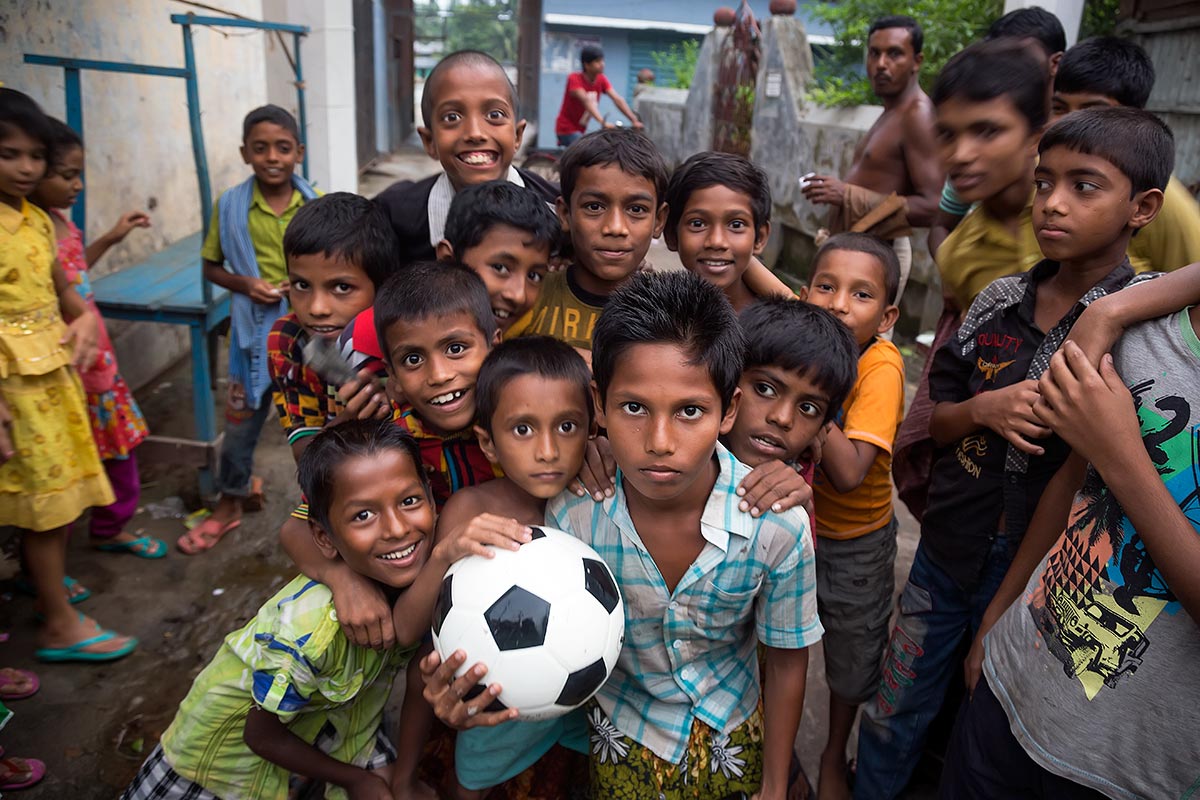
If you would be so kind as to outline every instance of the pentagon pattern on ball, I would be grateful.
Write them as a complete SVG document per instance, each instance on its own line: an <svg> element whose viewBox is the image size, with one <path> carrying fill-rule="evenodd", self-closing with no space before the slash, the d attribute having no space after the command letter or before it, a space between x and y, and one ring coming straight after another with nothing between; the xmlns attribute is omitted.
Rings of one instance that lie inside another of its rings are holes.
<svg viewBox="0 0 1200 800"><path fill-rule="evenodd" d="M586 667L571 674L556 701L560 705L570 707L578 706L588 699L597 691L607 678L608 671L602 657Z"/></svg>
<svg viewBox="0 0 1200 800"><path fill-rule="evenodd" d="M531 542L536 540L545 538L546 534L542 529L535 526L531 528Z"/></svg>
<svg viewBox="0 0 1200 800"><path fill-rule="evenodd" d="M541 598L518 586L512 586L484 612L484 617L499 649L505 651L536 647L544 645L550 614L550 604Z"/></svg>
<svg viewBox="0 0 1200 800"><path fill-rule="evenodd" d="M612 613L620 601L620 594L606 565L593 559L583 558L585 577L585 586L588 592L604 607L607 612Z"/></svg>
<svg viewBox="0 0 1200 800"><path fill-rule="evenodd" d="M452 582L454 575L446 575L442 583L436 600L433 619L432 630L435 635L440 633L443 624L452 604L453 590Z"/></svg>

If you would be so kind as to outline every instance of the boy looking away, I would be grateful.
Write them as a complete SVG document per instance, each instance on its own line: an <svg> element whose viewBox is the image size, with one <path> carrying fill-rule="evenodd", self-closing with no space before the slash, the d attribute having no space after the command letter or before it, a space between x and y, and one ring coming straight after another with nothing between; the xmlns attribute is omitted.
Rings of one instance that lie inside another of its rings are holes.
<svg viewBox="0 0 1200 800"><path fill-rule="evenodd" d="M584 136L567 149L560 163L562 193L557 202L557 214L571 241L573 259L566 269L548 276L533 310L528 332L553 336L584 352L590 352L593 329L610 294L630 277L641 265L653 239L661 234L668 209L663 201L667 183L667 168L651 139L639 131L602 130Z"/></svg>
<svg viewBox="0 0 1200 800"><path fill-rule="evenodd" d="M1072 112L1086 108L1109 106L1145 108L1155 81L1154 65L1145 51L1134 41L1106 36L1089 38L1066 51L1055 77L1051 108L1052 122ZM1137 272L1152 270L1171 271L1200 260L1200 206L1181 181L1172 174L1164 192L1163 205L1157 217L1130 241L1129 252L1131 263Z"/></svg>
<svg viewBox="0 0 1200 800"><path fill-rule="evenodd" d="M328 587L300 575L276 593L244 628L227 636L212 662L199 674L168 730L123 796L124 800L241 797L285 800L290 772L328 783L331 797L378 798L409 797L413 787L394 782L389 765L397 756L383 728L382 715L396 674L415 653L421 637L402 636L399 647L376 650L351 644L340 630ZM517 548L515 537L463 529L458 536L433 545L434 511L413 438L388 421L352 421L319 433L300 457L299 481L311 504L311 535L323 558L339 561L379 587L393 602L404 603L407 589L428 569L441 570L425 583L438 584L448 564L469 553L487 553L484 543Z"/></svg>
<svg viewBox="0 0 1200 800"><path fill-rule="evenodd" d="M512 165L512 159L521 146L526 124L518 115L516 89L500 64L490 54L466 49L449 54L436 65L425 80L421 101L422 126L417 129L427 154L440 162L443 171L417 182L399 181L374 198L383 207L396 231L403 263L435 259L435 248L443 238L448 211L455 194L467 186L502 179L537 192L550 205L558 195L558 188L535 175Z"/></svg>
<svg viewBox="0 0 1200 800"><path fill-rule="evenodd" d="M604 74L605 63L603 49L594 45L585 45L580 52L581 72L572 73L568 76L559 113L555 122L555 131L559 147L568 147L584 135L590 118L594 118L603 128L613 128L614 124L606 121L599 111L598 102L601 94L607 95L617 107L630 121L635 129L643 128L642 123Z"/></svg>
<svg viewBox="0 0 1200 800"><path fill-rule="evenodd" d="M1200 656L1200 529L1196 514L1196 455L1200 402L1200 306L1185 307L1198 298L1194 281L1189 295L1182 287L1166 294L1168 313L1160 305L1145 323L1129 328L1099 367L1071 340L1055 355L1040 382L1035 415L1071 446L1073 455L1048 486L1012 565L989 607L967 665L967 681L974 693L960 716L943 780L943 796L1063 798L1186 797L1196 785L1194 661ZM1086 208L1095 218L1135 216L1144 179L1161 191L1170 173L1175 142L1166 125L1146 112L1124 109L1071 113L1046 133L1043 162L1052 161L1038 186L1046 208ZM1198 268L1191 267L1103 298L1091 307L1120 305L1167 289L1172 280ZM1057 180L1055 161L1074 172L1097 171L1096 157L1110 167L1084 199L1074 178Z"/></svg>
<svg viewBox="0 0 1200 800"><path fill-rule="evenodd" d="M480 370L477 385L478 421L475 428L483 452L504 471L504 477L457 492L446 504L439 530L448 533L461 526L491 524L506 517L524 525L543 525L547 501L562 492L580 471L593 419L590 372L582 358L570 346L548 337L528 336L504 342L489 354ZM582 754L589 750L583 710L550 721L506 723L495 728L475 726L511 721L518 712L509 710L447 721L460 729L455 745L456 798L483 798L490 788L511 779L535 763L558 741ZM531 790L533 796L566 796L569 787L540 785ZM484 710L503 688L494 682L484 693ZM439 663L437 654L430 654L421 669L429 675ZM454 671L464 663L466 655L460 651L446 661ZM534 773L533 781L542 784L554 779ZM472 683L484 675L480 672L471 676Z"/></svg>
<svg viewBox="0 0 1200 800"><path fill-rule="evenodd" d="M1051 432L1033 410L1040 397L1036 383L1086 305L1122 287L1133 277L1125 251L1132 235L1156 216L1169 171L1155 168L1174 144L1153 129L1166 127L1153 116L1135 109L1102 109L1068 115L1040 139L1032 222L1046 259L1029 272L993 282L975 301L956 337L937 352L930 376L930 396L936 402L929 432L943 449L934 466L929 505L878 695L867 708L860 738L858 786L874 790L862 796L890 797L902 787L924 739L931 706L941 702L961 637L980 628L984 611L1007 572L1044 490L1070 454L1069 446ZM871 763L871 783L863 785L863 765ZM1100 145L1112 135L1120 138L1124 145Z"/></svg>
<svg viewBox="0 0 1200 800"><path fill-rule="evenodd" d="M267 105L248 113L243 124L242 158L254 171L249 179L222 194L216 204L201 253L205 279L231 292L230 371L226 405L226 422L217 477L218 502L211 515L177 541L181 551L190 555L210 549L229 531L239 526L244 502L256 493L251 487L253 452L270 409L271 381L268 370L267 339L273 323L287 312L286 267L282 243L285 229L301 206L319 196L315 189L293 172L305 153L293 115L278 106Z"/></svg>
<svg viewBox="0 0 1200 800"><path fill-rule="evenodd" d="M904 367L898 348L881 336L893 327L899 313L894 301L900 282L900 264L893 248L874 236L848 232L830 237L815 254L810 283L800 296L831 313L849 329L857 346L857 377L826 436L815 490L816 530L822 541L817 549L817 597L826 631L823 647L830 694L829 733L821 764L819 787L822 797L846 797L846 747L859 705L869 699L877 685L892 603L897 524L893 509L890 469L893 440L903 415Z"/></svg>
<svg viewBox="0 0 1200 800"><path fill-rule="evenodd" d="M626 605L626 642L613 673L588 713L592 733L591 782L594 796L724 797L742 792L757 798L784 798L793 743L802 710L808 647L821 636L813 589L812 543L804 515L795 510L756 518L737 512L736 485L749 472L717 440L731 429L737 410L744 341L730 305L714 286L687 272L640 275L614 294L596 329L593 365L597 423L607 428L619 469L615 494L599 503L564 491L548 503L545 523L571 533L598 551L615 574ZM426 679L439 710L470 717L449 691L460 697L480 673L476 670L453 682L448 662ZM758 641L766 646L766 718L759 710Z"/></svg>

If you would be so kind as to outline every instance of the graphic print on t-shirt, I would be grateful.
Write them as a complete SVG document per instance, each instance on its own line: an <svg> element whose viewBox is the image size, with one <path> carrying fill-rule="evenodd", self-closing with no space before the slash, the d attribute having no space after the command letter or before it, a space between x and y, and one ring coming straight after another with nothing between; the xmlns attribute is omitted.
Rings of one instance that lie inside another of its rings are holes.
<svg viewBox="0 0 1200 800"><path fill-rule="evenodd" d="M1094 470L1090 469L1084 486L1076 497L1066 534L1049 556L1042 580L1027 606L1050 651L1062 664L1065 674L1078 679L1090 701L1105 687L1114 689L1153 654L1152 622L1162 614L1174 615L1183 611L1117 500ZM1200 428L1189 424L1193 413L1187 398L1173 395L1156 396L1153 378L1130 387L1137 408L1143 442L1162 479L1188 520L1200 531Z"/></svg>

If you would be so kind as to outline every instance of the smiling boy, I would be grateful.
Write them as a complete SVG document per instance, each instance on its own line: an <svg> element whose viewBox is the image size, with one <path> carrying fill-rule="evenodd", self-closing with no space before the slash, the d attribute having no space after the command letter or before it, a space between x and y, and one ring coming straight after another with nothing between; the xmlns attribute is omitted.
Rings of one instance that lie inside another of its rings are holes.
<svg viewBox="0 0 1200 800"><path fill-rule="evenodd" d="M447 214L456 193L467 186L502 179L535 191L546 203L554 204L559 188L532 173L512 165L513 156L520 148L527 123L518 116L516 90L502 66L490 55L470 49L450 53L437 64L426 79L421 100L422 125L418 130L427 155L440 163L443 171L417 182L403 181L395 183L375 198L388 215L398 238L402 263L436 258L435 248L444 237Z"/></svg>
<svg viewBox="0 0 1200 800"><path fill-rule="evenodd" d="M557 213L572 243L573 260L563 271L549 275L534 307L528 332L553 336L583 351L590 352L593 330L610 294L625 282L641 266L653 239L661 234L668 210L663 200L667 183L667 169L654 143L639 131L603 130L582 137L565 151L560 168L562 193L557 202Z"/></svg>

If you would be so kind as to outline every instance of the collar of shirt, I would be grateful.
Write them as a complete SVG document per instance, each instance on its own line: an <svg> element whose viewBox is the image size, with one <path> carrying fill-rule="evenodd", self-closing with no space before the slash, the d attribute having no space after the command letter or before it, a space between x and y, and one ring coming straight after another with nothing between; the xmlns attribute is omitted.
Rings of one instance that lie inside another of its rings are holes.
<svg viewBox="0 0 1200 800"><path fill-rule="evenodd" d="M455 195L455 191L449 179L448 174L443 171L435 182L430 192L427 207L431 246L435 247L444 237L445 226L449 209ZM523 188L526 184L515 166L510 165L506 180Z"/></svg>
<svg viewBox="0 0 1200 800"><path fill-rule="evenodd" d="M0 226L10 234L16 234L22 224L33 224L34 216L31 205L22 197L21 206L19 210L6 203L0 203Z"/></svg>
<svg viewBox="0 0 1200 800"><path fill-rule="evenodd" d="M1098 298L1119 290L1134 276L1127 255L1122 262L1084 294L1065 318L1073 325L1074 319L1085 307ZM1027 272L1020 276L1024 291L1020 298L1019 314L1028 321L1033 322L1036 303L1037 285L1054 276L1060 268L1060 263L1049 259L1043 259Z"/></svg>
<svg viewBox="0 0 1200 800"><path fill-rule="evenodd" d="M299 190L293 187L292 192L287 207L281 212L277 214L266 200L256 179L253 184L251 206L256 206L262 211L273 217L283 218L291 211L303 204L303 197Z"/></svg>

